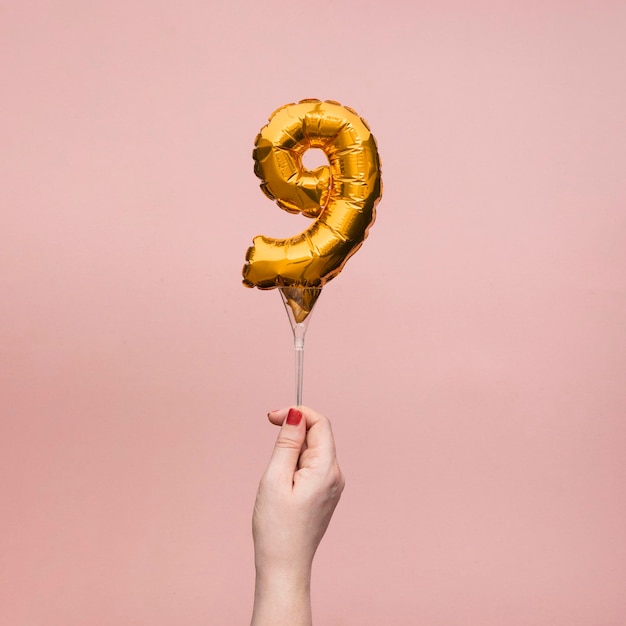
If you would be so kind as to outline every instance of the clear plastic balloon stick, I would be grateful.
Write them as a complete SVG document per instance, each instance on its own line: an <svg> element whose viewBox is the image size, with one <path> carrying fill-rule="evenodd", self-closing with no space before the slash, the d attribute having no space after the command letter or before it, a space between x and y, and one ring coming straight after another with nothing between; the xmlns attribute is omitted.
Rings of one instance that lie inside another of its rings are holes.
<svg viewBox="0 0 626 626"><path fill-rule="evenodd" d="M295 287L283 287L279 289L291 326L294 338L295 360L296 406L302 405L303 372L304 360L304 348L305 336L314 306L321 292L321 288L316 288L293 286Z"/></svg>
<svg viewBox="0 0 626 626"><path fill-rule="evenodd" d="M294 337L295 359L296 385L296 406L302 405L303 368L304 366L304 342L306 330L305 324L297 324L293 327Z"/></svg>

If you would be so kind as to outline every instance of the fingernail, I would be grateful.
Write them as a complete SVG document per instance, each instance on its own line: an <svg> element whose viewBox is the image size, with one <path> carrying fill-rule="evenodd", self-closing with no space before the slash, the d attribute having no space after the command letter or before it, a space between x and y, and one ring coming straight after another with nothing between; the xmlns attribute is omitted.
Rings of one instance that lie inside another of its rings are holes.
<svg viewBox="0 0 626 626"><path fill-rule="evenodd" d="M286 424L296 426L299 424L302 418L302 412L299 410L294 408L290 408L286 420Z"/></svg>

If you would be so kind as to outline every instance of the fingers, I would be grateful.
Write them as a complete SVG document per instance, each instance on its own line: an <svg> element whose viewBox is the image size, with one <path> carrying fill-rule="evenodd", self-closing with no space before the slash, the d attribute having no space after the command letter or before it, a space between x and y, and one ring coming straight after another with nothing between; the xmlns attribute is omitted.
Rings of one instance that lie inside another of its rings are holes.
<svg viewBox="0 0 626 626"><path fill-rule="evenodd" d="M299 407L303 415L303 421L306 425L306 445L310 453L309 456L314 456L323 462L332 463L335 459L335 446L334 439L330 422L326 417L310 408L303 406ZM281 425L285 420L290 410L289 407L275 411L271 411L268 416L269 421L276 425Z"/></svg>
<svg viewBox="0 0 626 626"><path fill-rule="evenodd" d="M281 420L282 426L277 438L271 458L266 472L267 476L291 487L293 483L293 477L298 465L298 461L306 438L306 421L303 417L303 413L298 409L292 408L285 410Z"/></svg>

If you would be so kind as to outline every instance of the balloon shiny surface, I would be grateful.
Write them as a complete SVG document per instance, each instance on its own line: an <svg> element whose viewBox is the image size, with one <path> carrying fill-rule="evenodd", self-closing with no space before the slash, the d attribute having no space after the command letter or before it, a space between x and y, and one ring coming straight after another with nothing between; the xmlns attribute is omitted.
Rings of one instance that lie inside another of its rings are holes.
<svg viewBox="0 0 626 626"><path fill-rule="evenodd" d="M301 233L288 239L277 239L261 235L254 238L252 247L248 249L243 270L243 285L265 289L280 287L320 287L340 273L348 259L362 244L375 218L375 209L382 192L380 162L375 139L365 122L352 110L332 101L304 100L296 104L289 104L275 111L257 137L253 154L255 174L261 179L261 189L283 209L291 213L300 213L315 220ZM304 153L311 148L322 149L329 163L308 171L301 160Z"/></svg>

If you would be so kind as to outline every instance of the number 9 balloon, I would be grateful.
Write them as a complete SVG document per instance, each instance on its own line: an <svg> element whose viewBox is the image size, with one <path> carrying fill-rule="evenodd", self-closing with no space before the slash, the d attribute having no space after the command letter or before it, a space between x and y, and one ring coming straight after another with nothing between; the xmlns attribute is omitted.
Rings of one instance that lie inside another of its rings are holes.
<svg viewBox="0 0 626 626"><path fill-rule="evenodd" d="M263 236L255 237L247 253L243 273L243 285L265 289L279 288L293 331L296 362L296 405L302 404L303 359L305 335L311 312L324 284L339 274L348 259L362 245L375 218L375 208L381 196L380 165L376 142L367 125L354 111L335 102L310 99L282 107L274 112L257 137L253 154L255 174L262 180L261 189L283 209L292 213L300 213L314 219L311 226L298 235L288 239L276 239ZM322 149L329 163L310 171L303 166L302 156L310 148Z"/></svg>
<svg viewBox="0 0 626 626"><path fill-rule="evenodd" d="M340 273L349 257L362 245L375 218L375 209L382 192L380 165L376 142L366 123L352 110L336 102L309 99L281 107L274 112L257 137L253 154L255 174L261 179L261 189L283 209L291 213L300 213L315 220L300 234L288 239L276 239L260 235L254 238L252 247L248 249L243 270L243 285L265 289L284 287L320 288ZM329 163L310 171L303 166L302 156L310 148L322 149Z"/></svg>

